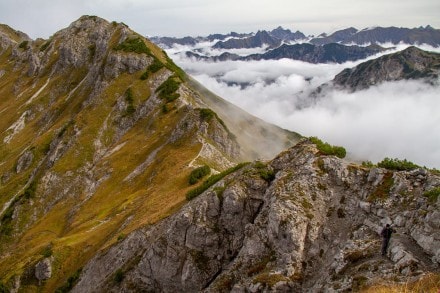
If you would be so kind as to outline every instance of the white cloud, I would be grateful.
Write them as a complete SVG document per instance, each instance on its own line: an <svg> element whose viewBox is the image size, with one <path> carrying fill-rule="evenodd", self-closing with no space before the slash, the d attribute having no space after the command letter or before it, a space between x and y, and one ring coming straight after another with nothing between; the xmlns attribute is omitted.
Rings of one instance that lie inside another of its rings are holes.
<svg viewBox="0 0 440 293"><path fill-rule="evenodd" d="M418 81L403 81L384 84L353 93L333 90L311 105L303 107L304 98L309 100L308 93L323 83L329 81L344 68L354 66L362 61L340 64L313 64L290 60L235 62L231 61L214 63L189 60L181 56L176 59L177 63L187 70L200 82L213 92L253 114L267 121L307 136L317 136L331 143L345 146L351 158L376 162L386 157L405 158L421 165L440 168L440 116L437 111L440 107L440 87L431 85ZM249 83L245 88L230 82ZM400 50L407 46L403 45L394 50ZM424 49L440 50L426 47Z"/></svg>

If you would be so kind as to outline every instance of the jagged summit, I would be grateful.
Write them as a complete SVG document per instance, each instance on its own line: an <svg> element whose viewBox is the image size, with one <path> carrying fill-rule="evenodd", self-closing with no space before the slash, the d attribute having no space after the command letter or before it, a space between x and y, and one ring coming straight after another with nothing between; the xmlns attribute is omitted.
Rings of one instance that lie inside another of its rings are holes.
<svg viewBox="0 0 440 293"><path fill-rule="evenodd" d="M85 266L72 292L108 291L221 292L357 292L364 287L379 282L402 282L407 285L429 273L439 273L440 243L438 236L439 200L432 200L421 194L440 187L440 177L423 169L396 172L380 168L365 168L334 157L323 155L311 141L305 140L282 153L266 165L261 162L247 165L222 180L172 216L156 225L138 230L108 250L98 254ZM392 237L391 245L386 258L380 255L380 231L386 223L391 223L397 232ZM119 282L113 282L118 271L123 277ZM273 177L265 176L272 171Z"/></svg>
<svg viewBox="0 0 440 293"><path fill-rule="evenodd" d="M367 88L367 87L387 81L393 81L415 79L424 79L430 82L437 82L440 71L440 54L432 52L425 51L413 46L396 53L386 55L373 60L364 62L353 68L344 70L336 76L333 81L335 85L347 88L354 90Z"/></svg>
<svg viewBox="0 0 440 293"><path fill-rule="evenodd" d="M227 102L211 94L200 85L195 86L181 69L175 65L161 49L123 24L112 22L93 16L84 16L46 40L33 40L13 31L3 33L0 51L0 155L0 285L15 290L53 292L58 289L99 250L107 248L132 231L167 217L186 202L186 192L193 187L188 181L192 171L199 167L208 167L211 173L219 173L246 159L271 156L298 141L299 135L277 128L232 107L226 112L214 112L209 105L222 105L229 106ZM254 134L252 141L237 139L243 129ZM226 116L235 114L235 120L223 121ZM264 141L268 132L272 133L270 142Z"/></svg>

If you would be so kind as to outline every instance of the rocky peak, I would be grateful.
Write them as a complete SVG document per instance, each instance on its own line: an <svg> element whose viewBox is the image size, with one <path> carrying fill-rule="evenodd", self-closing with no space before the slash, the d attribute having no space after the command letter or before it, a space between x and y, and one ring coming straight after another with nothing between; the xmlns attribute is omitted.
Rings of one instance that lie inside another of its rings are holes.
<svg viewBox="0 0 440 293"><path fill-rule="evenodd" d="M7 25L5 24L0 24L0 54L2 54L5 50L18 44L24 44L23 47L28 43L22 43L24 42L28 42L31 40L29 36L22 32L13 29Z"/></svg>
<svg viewBox="0 0 440 293"><path fill-rule="evenodd" d="M344 70L336 76L333 81L335 85L340 86L354 90L367 88L372 85L378 84L385 81L393 81L413 79L424 79L430 82L435 82L438 78L440 70L440 54L432 52L424 51L416 47L412 46L406 49L396 53L386 55L373 60L364 62L353 68Z"/></svg>
<svg viewBox="0 0 440 293"><path fill-rule="evenodd" d="M315 145L306 140L282 153L268 164L256 163L245 166L219 182L167 219L156 225L144 228L132 233L124 240L92 259L85 267L73 292L96 291L161 291L170 292L178 290L212 292L234 291L239 292L319 292L323 291L336 292L356 291L365 286L381 281L408 282L408 275L414 280L429 272L438 272L440 256L439 217L438 211L440 200L432 201L421 194L440 186L440 177L423 169L407 172L396 172L378 168L364 168L334 157L322 155ZM388 222L397 230L392 239L387 257L380 256L380 230ZM118 282L114 281L117 274L121 277Z"/></svg>
<svg viewBox="0 0 440 293"><path fill-rule="evenodd" d="M225 101L214 95L208 97L207 90L200 85L194 86L184 72L174 64L162 50L124 25L94 17L86 16L53 35L49 40L31 40L21 45L16 40L6 51L0 51L0 114L0 151L2 158L0 170L0 286L13 290L35 290L53 292L72 280L93 255L149 223L153 224L169 216L186 202L186 192L193 187L189 181L193 171L200 167L209 169L212 174L221 173L245 158L261 157L259 141L267 140L269 130L279 136L283 148L294 143L298 137L261 121L254 125L255 118L242 111L238 112ZM255 137L244 149L237 139L244 129ZM211 109L210 104L223 106L219 115ZM226 112L238 120L223 121ZM248 124L243 129L243 120ZM272 154L277 148L270 148Z"/></svg>
<svg viewBox="0 0 440 293"><path fill-rule="evenodd" d="M340 30L330 35L330 37L334 38L335 43L336 42L339 42L343 41L353 35L357 33L358 31L356 28L352 27L346 29Z"/></svg>

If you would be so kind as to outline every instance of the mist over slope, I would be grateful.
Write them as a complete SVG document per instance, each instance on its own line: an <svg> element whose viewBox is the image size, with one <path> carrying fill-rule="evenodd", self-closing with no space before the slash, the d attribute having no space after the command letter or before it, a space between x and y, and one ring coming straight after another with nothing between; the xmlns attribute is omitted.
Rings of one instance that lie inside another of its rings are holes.
<svg viewBox="0 0 440 293"><path fill-rule="evenodd" d="M182 52L190 48L184 46L174 47L167 50L178 64L213 92L264 120L308 136L319 136L333 143L346 146L350 156L355 159L378 161L386 157L406 158L419 164L438 168L440 164L440 138L435 134L440 132L439 116L434 109L439 109L440 101L437 97L440 91L439 84L427 84L422 81L403 81L380 84L361 91L350 93L348 91L331 89L318 100L310 101L309 94L321 85L330 81L345 68L352 68L367 60L371 60L390 53L401 51L410 45L381 44L392 49L386 52L374 55L366 59L340 64L314 64L287 59L275 60L207 62L186 57ZM206 54L218 55L217 51L210 51L209 46L204 45L200 50ZM439 53L440 49L424 45L418 48Z"/></svg>
<svg viewBox="0 0 440 293"><path fill-rule="evenodd" d="M279 128L254 117L214 95L201 85L197 85L158 47L121 23L107 21L96 16L83 16L48 39L33 40L7 26L0 24L0 291L51 292L68 292L82 267L97 251L105 249L140 227L153 224L170 215L187 202L186 193L200 183L200 175L191 175L200 167L207 171L202 177L223 172L240 162L263 157L268 159L297 142L299 135ZM228 112L214 112L209 105L223 105ZM251 138L241 134L245 131L252 134ZM268 132L272 134L271 140L265 139Z"/></svg>

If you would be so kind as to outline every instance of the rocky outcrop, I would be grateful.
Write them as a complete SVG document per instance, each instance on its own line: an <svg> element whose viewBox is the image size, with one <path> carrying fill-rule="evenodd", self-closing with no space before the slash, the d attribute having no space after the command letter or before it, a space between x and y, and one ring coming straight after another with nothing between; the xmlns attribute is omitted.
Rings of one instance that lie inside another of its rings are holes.
<svg viewBox="0 0 440 293"><path fill-rule="evenodd" d="M402 51L395 53L386 55L360 64L353 68L349 68L345 69L334 78L333 82L336 86L346 88L352 90L361 90L380 83L388 81L394 81L416 79L424 79L430 82L438 82L440 67L439 62L440 58L440 54L437 53L424 51L415 47L410 47Z"/></svg>
<svg viewBox="0 0 440 293"><path fill-rule="evenodd" d="M264 292L269 291L346 292L383 279L406 281L409 276L415 278L428 271L439 271L438 251L440 243L438 221L439 200L432 202L422 195L425 191L440 187L440 177L422 169L409 172L395 172L378 168L363 168L334 157L321 155L314 145L306 140L285 152L267 164L257 163L249 165L228 176L185 206L177 213L156 225L139 229L120 242L91 260L85 267L73 292L201 291L212 292ZM397 232L392 238L388 259L380 256L380 230L385 223L393 224ZM273 171L274 177L265 176Z"/></svg>
<svg viewBox="0 0 440 293"><path fill-rule="evenodd" d="M73 285L71 277L98 251L110 245L118 236L138 229L146 223L153 224L173 213L185 202L186 191L190 188L189 177L194 168L207 164L214 174L222 172L244 159L270 155L258 151L268 144L257 144L278 134L281 142L279 148L295 144L297 136L261 121L257 125L253 125L257 119L242 111L230 108L229 114L238 120L222 121L226 116L216 114L209 104L221 104L224 112L229 103L218 97L207 97L207 90L200 86L195 87L183 71L174 64L162 50L123 24L104 20L94 16L83 16L68 27L56 33L49 40L33 39L0 25L0 60L5 60L0 66L1 97L0 150L3 160L0 164L0 284L13 291L31 291L51 292L69 282ZM41 257L41 247L53 244L52 265L46 260L36 263ZM243 147L237 138L243 130L254 136L252 147ZM271 156L279 149L269 147ZM243 120L248 124L242 128Z"/></svg>
<svg viewBox="0 0 440 293"><path fill-rule="evenodd" d="M35 276L40 282L46 280L50 278L52 274L52 261L53 261L51 257L47 257L38 262L35 267Z"/></svg>

